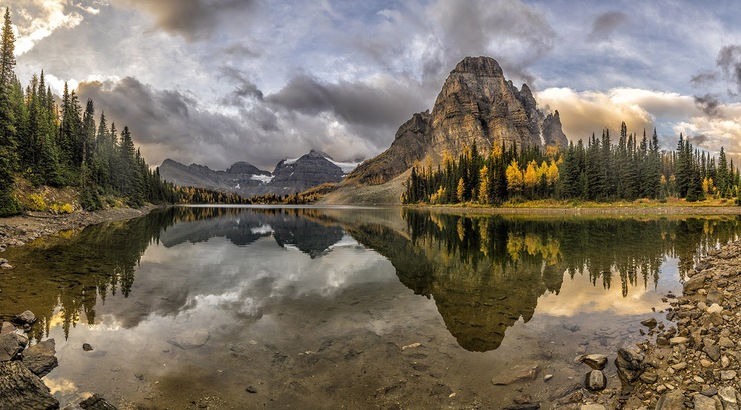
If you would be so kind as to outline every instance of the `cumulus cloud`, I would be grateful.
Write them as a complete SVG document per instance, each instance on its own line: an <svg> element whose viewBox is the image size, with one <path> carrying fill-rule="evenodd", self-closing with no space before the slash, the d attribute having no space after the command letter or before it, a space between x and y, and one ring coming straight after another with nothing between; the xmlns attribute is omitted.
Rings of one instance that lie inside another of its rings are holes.
<svg viewBox="0 0 741 410"><path fill-rule="evenodd" d="M145 10L154 16L157 27L171 33L183 36L187 41L193 41L209 39L215 30L227 19L245 18L251 12L254 5L254 0L124 0L131 6Z"/></svg>
<svg viewBox="0 0 741 410"><path fill-rule="evenodd" d="M565 133L572 140L584 139L605 128L618 133L621 121L626 121L629 132L641 133L644 128L649 132L655 127L662 124L668 127L672 133L664 136L664 148L672 149L677 137L681 133L691 140L696 147L716 153L723 145L729 153L741 154L741 104L724 104L708 96L702 104L697 102L695 97L680 94L628 88L614 89L605 92L589 91L579 92L566 88L549 88L537 94L536 98L544 108L559 110ZM714 111L716 115L707 115L708 110Z"/></svg>
<svg viewBox="0 0 741 410"><path fill-rule="evenodd" d="M613 33L624 23L627 21L627 14L617 11L609 11L597 16L593 22L591 31L588 36L588 40L594 42L599 42L608 40Z"/></svg>
<svg viewBox="0 0 741 410"><path fill-rule="evenodd" d="M99 14L99 8L85 2L75 3L64 0L14 0L11 5L4 1L0 2L1 8L9 7L11 11L11 19L16 30L15 55L22 55L33 49L36 44L52 35L56 31L62 29L71 29L81 24L84 19L83 14Z"/></svg>

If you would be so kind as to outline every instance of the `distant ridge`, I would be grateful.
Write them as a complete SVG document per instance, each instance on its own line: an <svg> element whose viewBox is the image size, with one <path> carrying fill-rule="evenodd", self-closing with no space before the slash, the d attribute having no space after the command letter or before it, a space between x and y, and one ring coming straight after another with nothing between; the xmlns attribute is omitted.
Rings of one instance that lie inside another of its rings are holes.
<svg viewBox="0 0 741 410"><path fill-rule="evenodd" d="M325 183L338 183L358 165L353 163L343 163L335 161L328 155L318 150L311 150L310 152L296 159L284 159L277 164L273 173L258 168L247 162L237 162L224 171L217 171L201 165L193 164L187 166L171 159L166 159L160 167L160 174L163 179L180 186L187 186L205 188L233 192L246 197L269 194L286 195L294 194Z"/></svg>

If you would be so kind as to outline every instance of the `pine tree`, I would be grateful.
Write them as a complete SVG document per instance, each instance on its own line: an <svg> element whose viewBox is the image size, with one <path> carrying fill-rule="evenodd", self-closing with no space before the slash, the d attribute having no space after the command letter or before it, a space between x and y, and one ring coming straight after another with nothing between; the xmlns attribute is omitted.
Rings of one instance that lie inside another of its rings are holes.
<svg viewBox="0 0 741 410"><path fill-rule="evenodd" d="M14 47L15 39L11 24L10 9L6 8L0 46L0 216L14 214L20 212L20 208L11 192L13 180L13 174L18 165L16 131L14 113L11 95L13 85L15 81L14 69L15 65Z"/></svg>

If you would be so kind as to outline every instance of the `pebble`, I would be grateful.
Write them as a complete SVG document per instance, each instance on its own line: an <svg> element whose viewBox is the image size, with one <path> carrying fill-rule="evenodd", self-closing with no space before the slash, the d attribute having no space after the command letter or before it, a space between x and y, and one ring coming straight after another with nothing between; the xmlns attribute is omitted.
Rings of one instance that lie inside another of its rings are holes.
<svg viewBox="0 0 741 410"><path fill-rule="evenodd" d="M720 372L721 376L721 380L728 381L735 379L737 375L736 371L732 370L724 370Z"/></svg>
<svg viewBox="0 0 741 410"><path fill-rule="evenodd" d="M249 386L245 389L248 393L255 394L257 393L257 389L256 388L252 386Z"/></svg>

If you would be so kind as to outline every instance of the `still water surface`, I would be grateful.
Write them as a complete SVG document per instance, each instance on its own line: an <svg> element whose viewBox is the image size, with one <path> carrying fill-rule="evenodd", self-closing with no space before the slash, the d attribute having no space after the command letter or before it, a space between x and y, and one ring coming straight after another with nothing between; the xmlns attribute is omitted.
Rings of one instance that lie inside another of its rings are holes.
<svg viewBox="0 0 741 410"><path fill-rule="evenodd" d="M644 340L638 321L652 316L662 321L666 294L680 295L683 275L704 252L738 237L741 223L736 217L666 219L494 216L466 217L412 210L343 208L235 208L189 207L158 211L138 220L104 225L41 240L6 253L17 269L1 275L0 318L7 319L28 308L40 318L31 335L37 340L55 338L60 366L44 379L64 405L95 391L121 408L501 408L512 403L511 398L526 392L548 409L555 389L582 379L588 369L572 361L581 352L613 355L619 345ZM534 381L495 387L490 381L523 364L539 364L540 372ZM608 366L609 388L620 388ZM81 344L90 343L95 349L85 353Z"/></svg>

